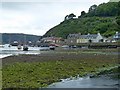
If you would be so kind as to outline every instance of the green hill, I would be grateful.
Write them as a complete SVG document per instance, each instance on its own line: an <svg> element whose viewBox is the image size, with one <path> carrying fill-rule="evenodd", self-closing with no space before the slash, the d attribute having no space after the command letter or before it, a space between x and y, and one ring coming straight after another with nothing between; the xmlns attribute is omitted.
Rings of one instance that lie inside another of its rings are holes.
<svg viewBox="0 0 120 90"><path fill-rule="evenodd" d="M66 16L65 19L65 20L58 25L52 28L47 32L46 33L44 36L52 36L50 35L54 36L66 38L68 34L73 33L80 33L84 34L91 33L95 33L99 32L103 35L107 37L113 35L116 31L120 31L118 23L115 21L119 21L117 17L118 17L118 14L120 2L119 3L117 2L108 2L110 3L105 3L98 5L100 6L94 5L89 8L89 12L87 13L83 11L82 11L80 16L77 18L71 18L70 16L76 17L74 16L76 15L71 15L71 14ZM67 16L68 18L67 20L66 18Z"/></svg>

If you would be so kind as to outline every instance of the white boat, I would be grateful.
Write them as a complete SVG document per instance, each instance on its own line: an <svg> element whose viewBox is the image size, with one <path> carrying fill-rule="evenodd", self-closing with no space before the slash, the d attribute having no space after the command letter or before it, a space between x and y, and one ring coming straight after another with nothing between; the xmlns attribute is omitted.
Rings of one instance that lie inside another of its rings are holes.
<svg viewBox="0 0 120 90"><path fill-rule="evenodd" d="M22 49L21 45L19 45L17 46L18 50Z"/></svg>
<svg viewBox="0 0 120 90"><path fill-rule="evenodd" d="M0 48L4 48L4 45L0 45Z"/></svg>
<svg viewBox="0 0 120 90"><path fill-rule="evenodd" d="M62 48L69 48L69 46L67 45L63 45Z"/></svg>

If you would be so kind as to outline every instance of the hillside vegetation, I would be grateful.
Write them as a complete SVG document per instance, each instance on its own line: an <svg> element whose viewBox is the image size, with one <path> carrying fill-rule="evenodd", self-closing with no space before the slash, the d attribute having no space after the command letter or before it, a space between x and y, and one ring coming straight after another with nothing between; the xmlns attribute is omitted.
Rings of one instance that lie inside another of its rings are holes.
<svg viewBox="0 0 120 90"><path fill-rule="evenodd" d="M69 15L66 16L64 21L62 22L58 25L52 28L47 32L46 33L44 36L54 36L66 38L68 34L73 33L80 33L84 34L91 33L96 33L100 32L103 35L107 37L111 36L111 35L115 34L116 31L120 31L119 27L119 23L120 19L118 16L119 16L119 10L120 12L119 5L120 7L120 2L107 2L109 3L105 3L98 5L100 6L94 5L92 5L89 9L88 13L87 13L84 11L82 11L80 16L77 17L79 18L73 18L77 16L73 14L73 13Z"/></svg>

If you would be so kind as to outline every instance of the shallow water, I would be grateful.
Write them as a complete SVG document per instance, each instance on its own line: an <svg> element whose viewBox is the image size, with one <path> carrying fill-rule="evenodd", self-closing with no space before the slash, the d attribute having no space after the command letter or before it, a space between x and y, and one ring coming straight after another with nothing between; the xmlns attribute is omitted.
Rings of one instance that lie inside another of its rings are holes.
<svg viewBox="0 0 120 90"><path fill-rule="evenodd" d="M4 45L4 47L0 47L0 58L8 57L9 56L13 55L26 54L36 54L34 55L42 53L39 51L41 50L47 50L50 48L46 47L29 47L29 51L24 51L21 49L22 50L17 50L19 49L15 46L8 47L8 44Z"/></svg>
<svg viewBox="0 0 120 90"><path fill-rule="evenodd" d="M92 78L90 78L91 74L85 75L87 76L82 77L76 76L78 77L72 77L65 79L60 79L62 80L61 82L57 82L52 84L47 87L50 88L118 88L120 84L119 85L120 79L118 78L113 78L115 75L115 77L119 75L119 73L117 72L114 72L110 73L105 73ZM108 70L109 71L119 67L120 66L115 66L113 67L107 68L105 69L104 67L104 70Z"/></svg>
<svg viewBox="0 0 120 90"><path fill-rule="evenodd" d="M72 79L64 79L60 82L54 83L48 86L48 88L118 88L118 80L116 80L110 79L110 78L103 75L99 76L101 77L90 78L90 77L77 78L70 80Z"/></svg>
<svg viewBox="0 0 120 90"><path fill-rule="evenodd" d="M49 50L49 47L29 47L29 51L24 51L21 49L22 50L17 50L19 49L15 46L13 46L9 47L9 44L4 44L6 45L2 45L5 47L0 47L0 58L8 57L9 56L13 55L26 54L36 54L34 55L39 54L41 54L41 52L43 53L47 53L43 51ZM108 54L116 55L120 54L120 52L98 52L100 51L95 52L91 51L93 52L87 51L89 52L81 52L84 53L89 53L97 55L97 54L101 54L110 55ZM52 51L49 52L52 53ZM60 53L59 51L58 53ZM23 47L22 46L22 48L23 48ZM55 52L54 51L54 53L55 53Z"/></svg>

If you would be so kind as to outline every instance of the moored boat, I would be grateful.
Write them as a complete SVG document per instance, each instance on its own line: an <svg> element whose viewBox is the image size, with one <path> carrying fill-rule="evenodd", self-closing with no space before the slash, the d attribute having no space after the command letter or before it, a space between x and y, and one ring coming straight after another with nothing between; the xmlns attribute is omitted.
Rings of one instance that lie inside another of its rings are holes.
<svg viewBox="0 0 120 90"><path fill-rule="evenodd" d="M50 51L51 50L55 50L55 46L49 46Z"/></svg>
<svg viewBox="0 0 120 90"><path fill-rule="evenodd" d="M22 49L21 45L19 45L17 46L18 50Z"/></svg>
<svg viewBox="0 0 120 90"><path fill-rule="evenodd" d="M23 51L28 51L28 45L24 45L23 47Z"/></svg>

